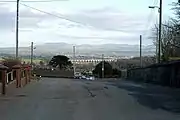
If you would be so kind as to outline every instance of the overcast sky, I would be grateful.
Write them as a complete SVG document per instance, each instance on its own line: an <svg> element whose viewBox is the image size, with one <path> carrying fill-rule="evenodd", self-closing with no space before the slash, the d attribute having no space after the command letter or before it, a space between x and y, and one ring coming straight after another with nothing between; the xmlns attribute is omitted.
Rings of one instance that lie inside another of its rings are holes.
<svg viewBox="0 0 180 120"><path fill-rule="evenodd" d="M66 0L56 2L21 2L21 3L55 15L61 17L60 18L47 14L31 9L20 4L20 14L19 41L19 46L29 46L32 40L36 44L41 44L49 42L64 42L74 44L101 44L106 43L129 44L138 44L139 36L140 34L144 35L143 44L152 44L152 40L147 39L151 31L150 30L153 24L157 22L158 18L158 9L152 10L147 7L150 5L158 5L160 0ZM0 47L15 47L15 25L16 7L16 3L4 3L0 2ZM170 5L174 0L163 0L163 20L168 19L169 16L172 16L171 6ZM67 19L72 21L65 20Z"/></svg>

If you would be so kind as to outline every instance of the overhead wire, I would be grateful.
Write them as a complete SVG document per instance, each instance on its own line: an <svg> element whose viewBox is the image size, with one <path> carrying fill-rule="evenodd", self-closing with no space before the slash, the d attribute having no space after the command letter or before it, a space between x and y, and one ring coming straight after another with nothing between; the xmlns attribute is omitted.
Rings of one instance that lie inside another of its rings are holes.
<svg viewBox="0 0 180 120"><path fill-rule="evenodd" d="M38 11L42 13L47 14L51 16L52 16L62 19L75 23L80 24L86 26L93 27L91 26L90 26L84 23L72 20L68 18L67 19L64 15L60 15L58 12L59 15L54 14L47 12L43 10L38 9L34 7L27 5L21 2L56 2L67 1L69 0L41 0L39 1L20 1L20 3L18 3L28 8ZM18 2L16 1L0 1L1 2Z"/></svg>
<svg viewBox="0 0 180 120"><path fill-rule="evenodd" d="M68 17L61 14L59 12L58 15L48 12L47 12L43 10L41 10L39 9L28 5L20 2L20 4L26 7L40 12L48 15L53 16L57 18L63 19L71 22L76 23L80 25L82 25L88 27L92 29L95 28L93 29L98 29L93 26L89 25L88 24L77 21L67 18ZM103 28L102 29L102 30L113 31L117 31L115 32L120 31L122 32L122 30L113 29Z"/></svg>
<svg viewBox="0 0 180 120"><path fill-rule="evenodd" d="M38 3L43 2L56 2L69 1L67 0L39 0L35 1L37 0L33 1L30 0L26 1L22 1L24 0L20 1L21 2L40 2ZM10 1L2 0L4 1L1 0L0 2L7 3L5 2L10 3L12 2L13 3L18 1Z"/></svg>
<svg viewBox="0 0 180 120"><path fill-rule="evenodd" d="M154 2L154 6L157 6L158 2L158 0L155 0ZM158 17L157 15L155 19L156 19L155 22L156 20L155 24L158 24ZM152 39L156 39L157 41L158 37L157 35L155 38ZM157 51L156 50L155 55L157 55ZM157 47L154 49L157 50ZM158 11L159 13L159 8ZM156 31L155 30L155 32L156 32ZM153 44L154 46L154 43ZM157 45L156 44L156 46L157 46Z"/></svg>
<svg viewBox="0 0 180 120"><path fill-rule="evenodd" d="M153 21L154 15L154 9L151 9L151 10L147 18L147 21L145 25L145 31L143 32L143 36L147 35L147 33L149 29L150 25L151 27L151 22ZM158 4L158 0L154 0L153 2L153 6L156 6Z"/></svg>
<svg viewBox="0 0 180 120"><path fill-rule="evenodd" d="M150 25L151 25L152 19L154 16L153 17L154 13L154 10L151 10L147 18L147 21L145 25L145 29L143 33L143 35L146 35Z"/></svg>
<svg viewBox="0 0 180 120"><path fill-rule="evenodd" d="M147 21L145 25L144 31L143 31L142 35L147 37L148 32L150 27L151 27L153 20L155 16L154 9L151 9L151 10L147 18ZM153 6L157 6L158 2L158 0L153 0L152 5ZM156 21L157 23L157 19L156 17ZM151 52L152 52L152 51L151 50ZM154 52L153 51L153 53L154 53Z"/></svg>
<svg viewBox="0 0 180 120"><path fill-rule="evenodd" d="M21 3L20 4L22 5L29 8L40 12L48 15L62 19L75 23L80 24L85 26L89 26L90 28L90 26L84 23L72 20L68 18L65 18L67 17L58 13L60 15L53 14L49 12L43 11L45 10L41 10L39 9L34 7Z"/></svg>
<svg viewBox="0 0 180 120"><path fill-rule="evenodd" d="M157 5L158 4L158 0L154 0L154 5Z"/></svg>
<svg viewBox="0 0 180 120"><path fill-rule="evenodd" d="M20 4L31 9L34 9L35 10L49 15L62 19L72 22L85 26L91 27L92 30L92 28L99 29L97 28L95 28L95 27L88 24L77 21L67 18L68 17L61 14L59 12L58 15L47 12L43 10L41 10L37 8L33 7L23 3L21 2L57 2L66 1L70 1L68 0L39 0L35 1L37 0L33 1L25 0L26 1L21 0L19 4ZM117 29L105 28L99 28L101 30L111 31L118 32L125 32L125 31ZM3 1L1 0L0 3L3 2L18 2L16 1Z"/></svg>
<svg viewBox="0 0 180 120"><path fill-rule="evenodd" d="M19 4L20 4L31 9L38 11L42 13L47 14L51 16L52 16L62 19L75 23L85 26L91 27L92 30L92 28L99 29L94 27L95 26L88 25L88 24L77 21L67 18L68 17L61 14L59 12L58 15L48 12L47 12L43 10L41 10L37 8L33 7L23 3L21 2L57 2L66 1L70 1L68 0L39 0L35 1L37 0L33 1L25 1L21 0ZM121 32L125 32L125 31L117 29L105 28L100 28L100 30L112 31L119 32L120 31ZM1 0L0 2L18 2L16 1L3 1Z"/></svg>

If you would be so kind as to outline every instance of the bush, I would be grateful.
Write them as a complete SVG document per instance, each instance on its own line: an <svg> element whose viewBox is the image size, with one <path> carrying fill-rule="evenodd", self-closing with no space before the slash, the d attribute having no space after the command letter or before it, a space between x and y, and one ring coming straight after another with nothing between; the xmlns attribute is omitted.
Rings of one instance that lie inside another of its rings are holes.
<svg viewBox="0 0 180 120"><path fill-rule="evenodd" d="M115 68L115 70L114 68L112 74L113 76L114 77L121 77L121 71Z"/></svg>

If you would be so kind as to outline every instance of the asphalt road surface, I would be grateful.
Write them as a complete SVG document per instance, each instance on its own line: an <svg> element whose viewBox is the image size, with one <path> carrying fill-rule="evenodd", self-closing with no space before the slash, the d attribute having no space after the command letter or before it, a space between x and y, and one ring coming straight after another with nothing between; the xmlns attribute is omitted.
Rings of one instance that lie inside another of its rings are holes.
<svg viewBox="0 0 180 120"><path fill-rule="evenodd" d="M33 83L23 88L15 90L15 91L5 97L0 96L0 120L180 120L180 93L178 89L173 89L143 84L138 84L130 82L124 81L115 82L105 81L107 82L93 81L94 82L79 80L68 79L52 78L42 78L42 80Z"/></svg>

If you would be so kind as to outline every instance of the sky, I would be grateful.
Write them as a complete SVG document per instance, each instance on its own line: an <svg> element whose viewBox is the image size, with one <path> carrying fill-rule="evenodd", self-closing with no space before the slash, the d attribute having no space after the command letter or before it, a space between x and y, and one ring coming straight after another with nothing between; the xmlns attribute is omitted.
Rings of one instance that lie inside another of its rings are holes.
<svg viewBox="0 0 180 120"><path fill-rule="evenodd" d="M139 44L139 35L143 35L143 44L148 45L152 44L152 40L148 38L151 34L151 30L153 25L158 22L158 9L149 9L148 6L159 6L159 0L53 0L50 2L27 2L20 0L20 4L19 33L19 46L30 46L31 41L35 44L54 43L63 42L73 44L106 44L110 43L121 44ZM16 15L16 2L0 2L0 47L15 47L16 41L15 25ZM171 3L178 0L163 0L163 21L167 20L168 18L172 16ZM30 1L37 1L35 0L27 0Z"/></svg>

